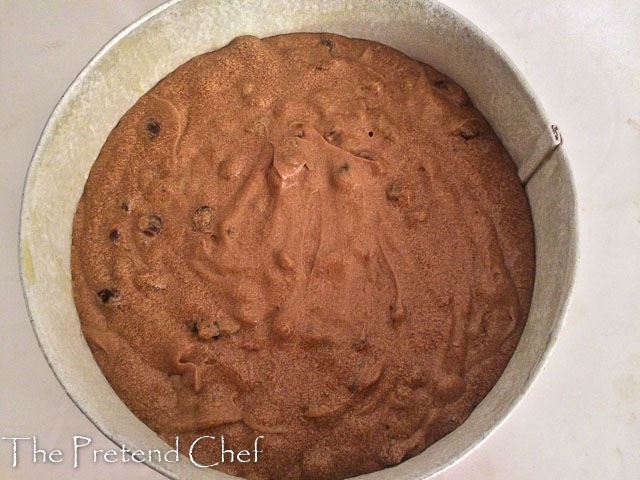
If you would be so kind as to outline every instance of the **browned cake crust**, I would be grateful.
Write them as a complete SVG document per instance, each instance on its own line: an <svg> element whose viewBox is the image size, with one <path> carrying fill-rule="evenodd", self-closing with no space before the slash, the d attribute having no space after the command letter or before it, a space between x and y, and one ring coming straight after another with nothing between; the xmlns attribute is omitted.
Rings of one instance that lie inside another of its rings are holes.
<svg viewBox="0 0 640 480"><path fill-rule="evenodd" d="M72 255L73 292L85 336L106 378L131 411L171 443L178 434L184 447L202 435L224 436L227 446L247 449L258 435L265 435L258 463L220 465L222 471L254 479L338 479L390 466L418 453L462 423L499 378L518 341L528 313L534 273L533 233L528 202L508 153L462 89L436 70L378 43L325 34L292 34L263 39L240 36L226 48L194 58L165 78L127 112L110 135L92 169L74 219ZM201 441L194 453L204 464L220 456L219 448Z"/></svg>

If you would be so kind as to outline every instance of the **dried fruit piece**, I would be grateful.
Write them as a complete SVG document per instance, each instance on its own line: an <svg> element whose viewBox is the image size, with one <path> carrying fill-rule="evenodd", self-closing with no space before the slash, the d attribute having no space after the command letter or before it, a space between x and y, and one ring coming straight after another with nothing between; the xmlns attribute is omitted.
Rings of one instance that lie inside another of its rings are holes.
<svg viewBox="0 0 640 480"><path fill-rule="evenodd" d="M401 185L397 184L392 184L387 187L386 194L388 200L393 202L397 202L401 200L405 193L404 189Z"/></svg>
<svg viewBox="0 0 640 480"><path fill-rule="evenodd" d="M220 328L217 322L208 319L204 319L200 318L192 325L192 329L197 335L199 339L205 340L216 339L220 336L221 332Z"/></svg>
<svg viewBox="0 0 640 480"><path fill-rule="evenodd" d="M146 126L146 131L147 129L149 139L155 139L159 134L161 129L160 125L157 120L153 118L149 118L147 121Z"/></svg>
<svg viewBox="0 0 640 480"><path fill-rule="evenodd" d="M290 133L291 136L299 138L304 138L305 135L304 130L304 125L300 122L295 122L290 125L289 129Z"/></svg>
<svg viewBox="0 0 640 480"><path fill-rule="evenodd" d="M206 233L212 233L213 231L212 221L213 213L213 209L209 206L204 206L197 208L193 216L193 228L194 230Z"/></svg>
<svg viewBox="0 0 640 480"><path fill-rule="evenodd" d="M329 52L330 54L335 46L335 44L333 40L329 38L327 38L321 40L321 44L327 48Z"/></svg>
<svg viewBox="0 0 640 480"><path fill-rule="evenodd" d="M154 237L161 233L163 223L160 217L156 215L142 215L138 221L138 229L145 235L149 237Z"/></svg>
<svg viewBox="0 0 640 480"><path fill-rule="evenodd" d="M349 165L345 163L338 167L333 175L333 183L335 187L339 190L344 191L349 191L354 189L358 186L357 180L354 176Z"/></svg>
<svg viewBox="0 0 640 480"><path fill-rule="evenodd" d="M341 134L334 128L331 129L324 133L323 137L324 137L326 141L332 144L339 144L341 140Z"/></svg>
<svg viewBox="0 0 640 480"><path fill-rule="evenodd" d="M96 292L99 298L103 304L107 304L118 305L121 300L121 294L119 290L115 288L106 288Z"/></svg>
<svg viewBox="0 0 640 480"><path fill-rule="evenodd" d="M458 135L466 140L481 136L484 134L486 127L484 121L477 119L469 119L464 122L458 129Z"/></svg>

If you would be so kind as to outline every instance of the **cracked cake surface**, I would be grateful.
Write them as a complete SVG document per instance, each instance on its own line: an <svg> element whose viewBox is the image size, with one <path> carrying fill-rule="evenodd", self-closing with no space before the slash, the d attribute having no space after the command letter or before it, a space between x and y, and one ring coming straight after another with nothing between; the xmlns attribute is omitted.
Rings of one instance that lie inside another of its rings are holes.
<svg viewBox="0 0 640 480"><path fill-rule="evenodd" d="M263 434L262 452L258 463L221 463L217 469L251 479L340 479L385 468L417 454L461 424L497 381L517 345L528 314L534 275L534 241L529 206L513 162L492 129L459 86L434 69L382 44L330 34L290 34L267 38L239 37L222 49L196 57L167 76L136 102L111 132L90 173L74 219L71 266L74 297L84 335L107 380L131 411L171 445L177 435L184 448L202 435L224 436L226 445L243 449ZM194 457L205 465L220 456L219 447L200 441Z"/></svg>

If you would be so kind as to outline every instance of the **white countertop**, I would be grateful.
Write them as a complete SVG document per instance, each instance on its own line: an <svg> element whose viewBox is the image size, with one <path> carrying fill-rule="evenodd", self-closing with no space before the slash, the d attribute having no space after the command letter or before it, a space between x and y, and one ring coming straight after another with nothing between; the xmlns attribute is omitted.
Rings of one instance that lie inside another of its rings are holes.
<svg viewBox="0 0 640 480"><path fill-rule="evenodd" d="M576 185L579 208L579 260L575 291L566 322L553 354L528 395L508 419L474 452L438 478L444 480L467 479L640 479L640 3L636 0L445 0L447 4L469 18L497 42L527 78L553 122L560 126ZM18 273L18 222L23 182L33 150L50 112L71 81L103 44L125 26L160 2L156 0L100 0L33 2L3 0L0 7L0 226L0 437L38 437L39 447L70 451L73 434L91 437L95 448L112 449L112 445L72 403L54 377L38 347L24 304ZM0 441L0 479L164 479L145 465L92 463L90 458L75 471L69 454L60 464L33 464L30 445L20 444L18 468L12 469L11 441Z"/></svg>

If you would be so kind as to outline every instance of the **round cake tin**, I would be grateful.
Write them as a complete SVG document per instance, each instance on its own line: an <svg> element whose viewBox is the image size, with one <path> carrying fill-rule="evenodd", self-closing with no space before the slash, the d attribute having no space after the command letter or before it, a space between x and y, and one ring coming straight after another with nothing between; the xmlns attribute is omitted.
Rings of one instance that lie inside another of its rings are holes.
<svg viewBox="0 0 640 480"><path fill-rule="evenodd" d="M437 68L461 85L498 134L516 164L531 204L536 244L536 272L533 298L527 324L515 353L496 385L460 427L417 456L396 466L357 478L372 480L428 479L467 455L505 419L530 388L552 349L566 313L574 279L577 245L575 196L571 174L557 128L551 124L526 82L498 47L471 23L439 2L424 0L310 0L306 1L248 0L216 1L172 0L150 12L117 35L91 61L70 86L54 110L37 145L25 183L20 226L20 265L24 292L34 330L50 366L69 396L91 421L110 439L133 450L168 449L159 437L131 413L108 384L84 339L72 296L70 266L72 219L89 172L110 131L139 97L170 72L194 56L220 48L236 36L248 34L262 37L291 32L330 32L382 42ZM220 479L232 477L213 470L198 468L187 459L174 463L148 461L149 466L172 479Z"/></svg>

